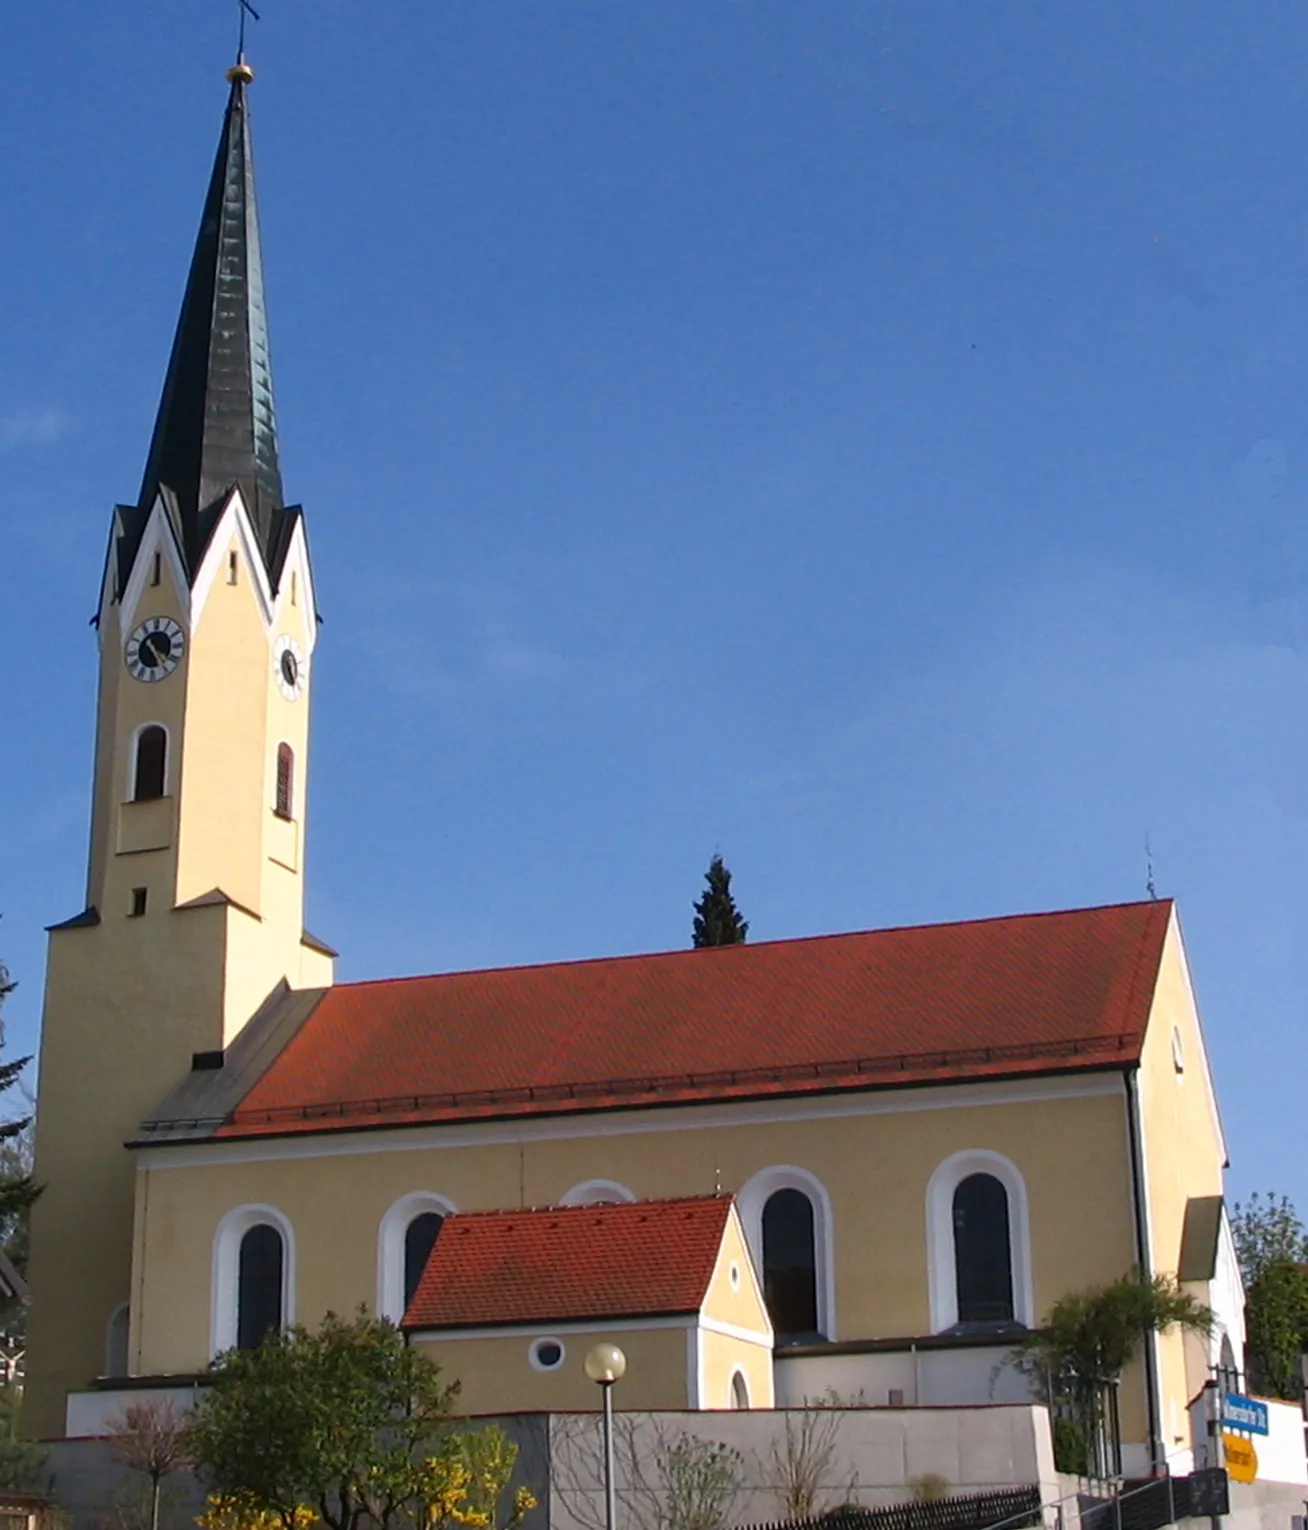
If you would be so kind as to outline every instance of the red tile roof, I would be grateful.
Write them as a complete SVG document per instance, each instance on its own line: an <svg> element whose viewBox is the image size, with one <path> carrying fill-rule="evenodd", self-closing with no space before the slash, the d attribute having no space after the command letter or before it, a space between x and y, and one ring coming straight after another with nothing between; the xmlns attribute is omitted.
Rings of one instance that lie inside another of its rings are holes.
<svg viewBox="0 0 1308 1530"><path fill-rule="evenodd" d="M340 985L328 992L217 1132L226 1136L357 1128L953 1081L1119 1066L1138 1059L1172 904L1165 901L661 954Z"/></svg>
<svg viewBox="0 0 1308 1530"><path fill-rule="evenodd" d="M699 1312L705 1298L731 1210L731 1196L718 1196L598 1206L455 1214L446 1218L402 1325L408 1329L461 1328L511 1324L534 1325L598 1318L635 1318Z"/></svg>

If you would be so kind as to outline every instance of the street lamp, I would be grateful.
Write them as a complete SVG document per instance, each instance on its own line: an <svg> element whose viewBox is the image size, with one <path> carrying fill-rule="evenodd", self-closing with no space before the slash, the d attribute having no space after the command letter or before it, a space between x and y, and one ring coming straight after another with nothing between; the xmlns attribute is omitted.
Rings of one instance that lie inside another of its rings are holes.
<svg viewBox="0 0 1308 1530"><path fill-rule="evenodd" d="M607 1342L599 1342L586 1355L584 1366L587 1376L601 1387L603 1396L603 1430L606 1530L615 1530L616 1512L616 1500L613 1431L612 1386L626 1374L626 1356L617 1345Z"/></svg>

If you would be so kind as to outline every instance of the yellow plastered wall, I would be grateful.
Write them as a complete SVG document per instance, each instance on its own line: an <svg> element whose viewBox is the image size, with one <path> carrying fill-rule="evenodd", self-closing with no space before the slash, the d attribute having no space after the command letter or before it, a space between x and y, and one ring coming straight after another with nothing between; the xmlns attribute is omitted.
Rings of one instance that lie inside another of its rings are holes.
<svg viewBox="0 0 1308 1530"><path fill-rule="evenodd" d="M1140 1111L1153 1270L1176 1275L1188 1200L1222 1193L1225 1153L1198 1014L1176 917L1174 913L1164 949L1139 1072ZM1176 1331L1158 1339L1163 1441L1170 1452L1190 1444L1186 1405L1208 1378L1206 1349ZM1195 1296L1206 1301L1209 1287L1204 1283L1193 1288Z"/></svg>
<svg viewBox="0 0 1308 1530"><path fill-rule="evenodd" d="M333 980L331 959L303 944L303 813L309 697L283 698L274 673L275 642L284 633L309 652L315 619L302 544L296 547L297 604L281 599L270 632L255 596L255 576L237 535L218 540L219 571L197 620L165 548L156 585L147 579L131 611L108 602L101 614L101 646L88 893L100 923L52 933L48 959L36 1131L36 1177L48 1187L33 1213L31 1275L36 1297L30 1317L25 1426L45 1437L62 1432L65 1393L84 1387L105 1369L107 1325L115 1309L130 1298L138 1321L144 1266L133 1259L149 1188L136 1186L133 1161L122 1145L188 1070L192 1052L225 1046L281 980L297 987L327 986ZM187 638L183 661L167 678L145 685L128 676L123 645L139 622L153 615L177 620ZM131 803L135 732L149 722L168 728L167 796L163 802ZM297 759L295 821L286 825L273 814L276 741L291 741ZM176 906L217 889L242 905ZM147 891L146 915L130 918L136 888ZM227 583L227 557L237 551L236 582ZM137 559L153 561L154 545L147 540Z"/></svg>
<svg viewBox="0 0 1308 1530"><path fill-rule="evenodd" d="M699 1334L699 1407L709 1409L733 1408L732 1379L737 1370L744 1376L751 1408L770 1408L774 1402L772 1355L773 1336L768 1315L738 1212L732 1208L701 1312L705 1325ZM740 1332L723 1333L722 1327Z"/></svg>
<svg viewBox="0 0 1308 1530"><path fill-rule="evenodd" d="M291 1221L297 1241L297 1316L308 1323L376 1300L377 1230L389 1206L414 1191L435 1191L463 1211L557 1204L571 1187L591 1177L617 1180L642 1199L705 1193L719 1170L725 1187L738 1189L756 1172L777 1164L801 1165L825 1184L833 1209L837 1337L891 1337L923 1334L929 1326L925 1208L927 1182L942 1159L957 1151L988 1147L1015 1162L1028 1186L1037 1312L1068 1290L1115 1277L1133 1261L1133 1225L1123 1094L1115 1093L956 1107L914 1108L908 1094L897 1098L909 1108L884 1114L702 1126L694 1110L606 1118L613 1134L587 1135L594 1121L577 1122L577 1135L520 1143L505 1141L440 1148L441 1132L361 1134L313 1144L331 1156L297 1156L308 1144L217 1145L205 1151L224 1161L168 1167L149 1150L138 1157L149 1211L139 1232L140 1315L135 1369L145 1373L191 1370L208 1360L210 1270L215 1229L226 1212L246 1203L270 1203ZM339 1236L343 1218L348 1218L350 1237ZM248 1152L267 1156L229 1162ZM675 1120L677 1130L652 1130Z"/></svg>
<svg viewBox="0 0 1308 1530"><path fill-rule="evenodd" d="M415 1346L438 1363L447 1378L460 1380L461 1390L455 1407L462 1414L499 1413L509 1411L587 1411L601 1406L600 1388L584 1374L584 1357L599 1342L617 1343L627 1358L627 1374L615 1385L614 1406L623 1410L684 1409L691 1406L692 1328L688 1325L630 1329L617 1325L610 1329L556 1334L547 1329L524 1329L511 1335L452 1339L415 1337ZM555 1337L565 1348L564 1363L548 1373L533 1369L529 1357L531 1342L538 1337Z"/></svg>

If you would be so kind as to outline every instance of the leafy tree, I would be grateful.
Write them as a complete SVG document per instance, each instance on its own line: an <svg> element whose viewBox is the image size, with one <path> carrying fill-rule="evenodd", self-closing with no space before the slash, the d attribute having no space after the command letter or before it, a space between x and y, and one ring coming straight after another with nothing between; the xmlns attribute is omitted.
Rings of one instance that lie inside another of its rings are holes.
<svg viewBox="0 0 1308 1530"><path fill-rule="evenodd" d="M190 1437L193 1460L211 1488L213 1524L276 1524L286 1530L301 1530L308 1510L333 1530L355 1530L364 1523L384 1529L455 1522L494 1530L497 1505L513 1469L517 1449L495 1428L460 1434L450 1426L449 1410L458 1388L444 1383L437 1366L408 1344L395 1326L362 1311L350 1322L329 1313L316 1334L298 1326L270 1335L257 1350L230 1350L211 1363L212 1384L200 1399ZM520 1489L507 1525L514 1530L536 1500Z"/></svg>
<svg viewBox="0 0 1308 1530"><path fill-rule="evenodd" d="M1308 1236L1289 1198L1268 1193L1265 1199L1256 1191L1247 1203L1237 1203L1232 1211L1231 1226L1239 1266L1247 1289L1254 1287L1263 1273L1275 1263L1308 1263Z"/></svg>
<svg viewBox="0 0 1308 1530"><path fill-rule="evenodd" d="M1232 1214L1232 1230L1246 1293L1247 1371L1251 1390L1297 1402L1303 1393L1299 1358L1308 1346L1308 1236L1289 1198L1268 1193L1265 1198L1255 1192L1247 1203L1237 1203Z"/></svg>
<svg viewBox="0 0 1308 1530"><path fill-rule="evenodd" d="M1105 1439L1107 1394L1140 1351L1148 1335L1177 1328L1203 1334L1211 1333L1214 1316L1209 1308L1181 1290L1172 1276L1160 1275L1147 1279L1134 1271L1107 1285L1070 1293L1054 1304L1038 1329L1027 1336L1012 1357L1015 1366L1029 1377L1037 1393L1058 1412L1054 1446L1060 1470L1084 1472L1094 1468L1102 1476L1114 1463L1104 1459L1117 1445Z"/></svg>
<svg viewBox="0 0 1308 1530"><path fill-rule="evenodd" d="M707 887L700 899L694 903L693 944L695 948L722 946L745 942L749 926L740 916L730 890L731 876L720 854L714 854L705 877Z"/></svg>

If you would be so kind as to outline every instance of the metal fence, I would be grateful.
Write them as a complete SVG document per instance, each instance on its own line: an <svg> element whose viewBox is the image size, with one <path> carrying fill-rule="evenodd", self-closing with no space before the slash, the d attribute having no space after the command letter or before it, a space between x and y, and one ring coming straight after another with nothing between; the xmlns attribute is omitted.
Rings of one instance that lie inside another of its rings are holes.
<svg viewBox="0 0 1308 1530"><path fill-rule="evenodd" d="M909 1502L875 1508L843 1506L811 1518L773 1522L746 1527L745 1530L986 1530L1001 1523L1012 1530L1042 1524L1040 1488L1031 1486L972 1495Z"/></svg>

